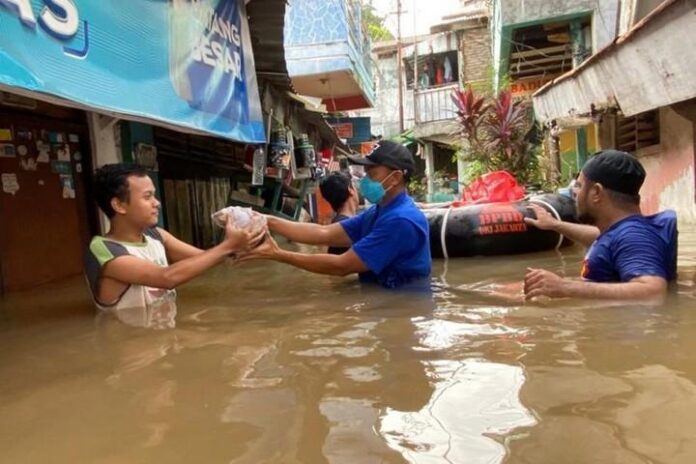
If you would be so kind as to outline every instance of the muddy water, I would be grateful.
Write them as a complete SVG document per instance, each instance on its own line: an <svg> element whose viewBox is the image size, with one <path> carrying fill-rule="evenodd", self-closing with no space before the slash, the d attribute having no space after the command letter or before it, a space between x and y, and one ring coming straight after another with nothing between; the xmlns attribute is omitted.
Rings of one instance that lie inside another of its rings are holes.
<svg viewBox="0 0 696 464"><path fill-rule="evenodd" d="M434 295L401 294L361 287L349 279L319 277L268 262L241 267L223 266L179 290L178 313L130 314L121 322L112 317L94 317L80 279L0 300L0 462L17 463L229 463L696 463L696 235L684 236L680 245L682 285L663 307L611 306L574 301L522 304L513 297L525 267L531 264L576 276L583 251L579 249L510 258L452 260L434 263Z"/></svg>

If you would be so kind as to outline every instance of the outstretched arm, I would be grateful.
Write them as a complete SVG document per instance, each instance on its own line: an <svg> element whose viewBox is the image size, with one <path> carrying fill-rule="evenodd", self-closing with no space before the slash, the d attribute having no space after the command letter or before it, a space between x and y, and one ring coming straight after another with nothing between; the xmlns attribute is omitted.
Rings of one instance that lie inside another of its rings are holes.
<svg viewBox="0 0 696 464"><path fill-rule="evenodd" d="M205 251L180 240L170 233L163 229L157 228L158 231L162 237L169 262L174 263L195 256L204 252Z"/></svg>
<svg viewBox="0 0 696 464"><path fill-rule="evenodd" d="M102 278L113 279L126 284L143 285L156 288L172 289L188 281L224 260L234 250L223 243L189 258L181 260L169 266L164 267L135 256L122 256L114 259L105 265L102 274Z"/></svg>
<svg viewBox="0 0 696 464"><path fill-rule="evenodd" d="M353 244L342 226L338 223L324 226L311 223L299 223L282 219L272 216L267 216L268 228L294 242L312 245L318 245L344 247L349 247Z"/></svg>
<svg viewBox="0 0 696 464"><path fill-rule="evenodd" d="M323 254L313 254L299 253L282 250L276 257L276 260L310 272L329 275L345 276L368 271L367 267L353 251L349 250L341 255Z"/></svg>
<svg viewBox="0 0 696 464"><path fill-rule="evenodd" d="M528 206L536 215L536 219L529 218L525 218L526 223L542 230L551 230L561 234L566 237L588 248L599 236L599 229L593 226L580 224L576 224L559 220L553 217L545 208L533 204Z"/></svg>
<svg viewBox="0 0 696 464"><path fill-rule="evenodd" d="M526 299L542 296L553 297L566 297L596 299L655 302L663 298L667 290L667 283L664 278L656 276L643 276L637 277L627 282L607 283L600 283L562 278L552 272L541 269L535 269L529 268L525 278L524 290Z"/></svg>
<svg viewBox="0 0 696 464"><path fill-rule="evenodd" d="M123 284L129 284L144 285L157 288L171 289L190 280L210 268L221 262L232 253L245 251L255 246L262 240L266 233L265 229L255 233L240 230L229 224L225 228L226 233L224 241L218 245L206 251L193 252L191 256L184 258L169 266L161 266L140 258L128 255L118 257L105 264L101 275L101 279L111 279ZM173 238L170 233L168 238Z"/></svg>
<svg viewBox="0 0 696 464"><path fill-rule="evenodd" d="M356 273L365 272L369 270L365 263L361 260L355 252L351 249L340 255L324 254L312 254L292 252L280 248L272 237L269 235L264 243L239 260L242 261L259 259L272 260L285 263L307 271L322 274L344 276Z"/></svg>

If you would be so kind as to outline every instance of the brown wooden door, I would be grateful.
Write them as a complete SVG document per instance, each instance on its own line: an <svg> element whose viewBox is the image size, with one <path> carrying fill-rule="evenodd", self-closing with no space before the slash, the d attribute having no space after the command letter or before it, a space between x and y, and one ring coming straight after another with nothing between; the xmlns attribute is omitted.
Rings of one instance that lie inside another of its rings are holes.
<svg viewBox="0 0 696 464"><path fill-rule="evenodd" d="M6 291L20 290L81 273L83 251L89 237L84 177L89 171L88 163L89 157L86 126L38 116L16 115L0 112L0 173L5 175L0 197L0 270L2 277L1 286ZM18 189L12 194L13 186L16 178Z"/></svg>

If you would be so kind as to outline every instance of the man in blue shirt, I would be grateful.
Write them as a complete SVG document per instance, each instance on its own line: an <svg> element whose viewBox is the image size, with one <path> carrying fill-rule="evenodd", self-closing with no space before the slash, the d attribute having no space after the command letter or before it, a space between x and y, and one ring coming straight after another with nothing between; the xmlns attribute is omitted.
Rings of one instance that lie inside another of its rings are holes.
<svg viewBox="0 0 696 464"><path fill-rule="evenodd" d="M268 226L270 230L286 237L291 241L314 245L351 247L341 255L299 253L283 250L269 237L266 242L242 259L272 259L315 273L344 276L358 272L361 282L376 282L387 288L396 288L430 281L431 259L429 243L429 228L427 220L406 192L406 185L415 167L412 155L403 145L389 141L379 141L367 157L351 157L353 163L365 166L366 176L361 179L359 186L360 193L374 206L356 216L338 223L325 226L316 224L298 223L268 216Z"/></svg>
<svg viewBox="0 0 696 464"><path fill-rule="evenodd" d="M582 280L564 279L548 271L540 269L529 269L525 278L525 294L528 299L538 296L639 300L658 298L666 293L668 283L676 278L677 244L677 228L675 211L670 210L651 216L641 215L639 192L645 178L645 171L637 159L628 153L612 150L604 150L589 160L583 168L574 189L578 219L588 225L567 223L553 218L542 208L532 207L538 219L525 219L528 223L544 230L553 230L589 247L582 269Z"/></svg>

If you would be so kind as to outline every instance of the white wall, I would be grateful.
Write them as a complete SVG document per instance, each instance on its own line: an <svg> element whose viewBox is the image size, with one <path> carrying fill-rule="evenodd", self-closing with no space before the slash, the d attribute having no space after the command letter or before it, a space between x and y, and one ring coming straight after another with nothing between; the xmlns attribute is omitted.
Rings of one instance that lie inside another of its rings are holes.
<svg viewBox="0 0 696 464"><path fill-rule="evenodd" d="M120 134L120 127L118 123L118 119L102 115L92 112L88 112L87 117L91 142L92 162L93 170L106 164L118 163L122 162ZM99 216L101 232L103 234L107 232L109 227L109 222L105 215L100 211Z"/></svg>

